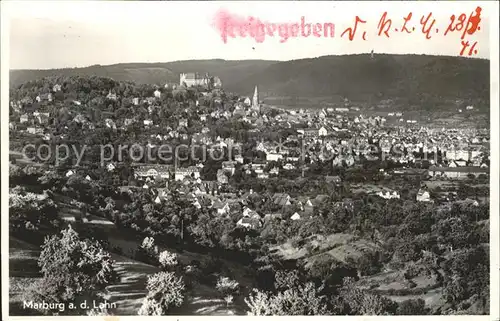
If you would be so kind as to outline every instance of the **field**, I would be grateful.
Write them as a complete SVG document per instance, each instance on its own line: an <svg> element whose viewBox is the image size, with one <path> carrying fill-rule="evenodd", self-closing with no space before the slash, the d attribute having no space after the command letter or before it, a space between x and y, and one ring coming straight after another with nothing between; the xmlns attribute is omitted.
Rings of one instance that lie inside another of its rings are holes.
<svg viewBox="0 0 500 321"><path fill-rule="evenodd" d="M291 260L306 259L306 267L318 260L334 260L346 263L349 258L357 258L364 252L377 250L378 246L372 242L362 239L357 238L353 235L340 233L325 236L317 235L308 238L299 246L293 246L291 240L283 244L271 248L271 253L285 260Z"/></svg>

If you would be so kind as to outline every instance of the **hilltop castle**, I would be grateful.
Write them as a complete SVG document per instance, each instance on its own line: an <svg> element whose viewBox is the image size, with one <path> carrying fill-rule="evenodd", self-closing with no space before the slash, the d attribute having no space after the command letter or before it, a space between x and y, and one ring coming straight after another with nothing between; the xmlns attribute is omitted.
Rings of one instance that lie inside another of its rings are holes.
<svg viewBox="0 0 500 321"><path fill-rule="evenodd" d="M180 85L186 87L199 86L217 88L221 88L222 84L221 80L217 77L211 76L207 73L205 75L201 75L198 73L180 73Z"/></svg>

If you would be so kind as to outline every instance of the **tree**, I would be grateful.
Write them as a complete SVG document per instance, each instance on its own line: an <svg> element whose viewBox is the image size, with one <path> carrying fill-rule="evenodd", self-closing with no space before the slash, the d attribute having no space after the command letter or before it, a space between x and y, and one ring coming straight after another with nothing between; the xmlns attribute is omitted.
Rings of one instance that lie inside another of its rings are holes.
<svg viewBox="0 0 500 321"><path fill-rule="evenodd" d="M28 230L37 230L42 224L50 227L54 227L58 226L58 210L57 206L51 198L48 193L38 194L27 192L21 189L10 189L9 198L9 224L11 232L25 232Z"/></svg>
<svg viewBox="0 0 500 321"><path fill-rule="evenodd" d="M395 302L375 294L368 293L356 287L354 283L354 279L348 277L344 279L344 284L340 291L340 295L345 304L348 308L347 314L352 315L387 315L394 314L395 308Z"/></svg>
<svg viewBox="0 0 500 321"><path fill-rule="evenodd" d="M147 263L157 264L158 262L158 248L155 244L155 241L153 237L145 237L141 245L137 251L136 252L136 258L139 260L145 261Z"/></svg>
<svg viewBox="0 0 500 321"><path fill-rule="evenodd" d="M141 307L138 312L138 315L153 316L160 316L163 314L163 310L160 304L155 300L151 298L145 298Z"/></svg>
<svg viewBox="0 0 500 321"><path fill-rule="evenodd" d="M240 286L238 282L227 277L222 277L221 275L218 280L216 285L216 289L224 296L232 295L236 294L239 290L239 286Z"/></svg>
<svg viewBox="0 0 500 321"><path fill-rule="evenodd" d="M275 283L274 285L276 290L280 291L290 289L298 286L300 281L298 271L296 270L290 271L286 271L280 270L276 272L275 277Z"/></svg>
<svg viewBox="0 0 500 321"><path fill-rule="evenodd" d="M162 251L159 255L159 262L163 268L167 269L171 269L177 266L178 264L177 255L176 253L172 253L166 250Z"/></svg>
<svg viewBox="0 0 500 321"><path fill-rule="evenodd" d="M47 238L42 246L42 250L38 262L43 276L28 292L28 297L35 301L40 302L43 300L55 303L72 301L78 296L87 295L91 297L95 297L97 291L101 290L107 285L116 279L116 274L112 266L113 262L109 253L104 250L99 242L86 239L82 240L77 233L69 225L68 229L62 231L61 236L53 235Z"/></svg>
<svg viewBox="0 0 500 321"><path fill-rule="evenodd" d="M183 303L184 299L185 285L181 277L176 277L173 272L160 272L148 277L146 288L148 293L139 311L139 315L165 315L172 307L178 307Z"/></svg>
<svg viewBox="0 0 500 321"><path fill-rule="evenodd" d="M316 288L314 284L310 282L302 286L295 287L276 294L267 293L256 289L244 300L249 309L248 314L256 316L291 315L323 315L328 314L326 302L326 297L320 294L321 288Z"/></svg>
<svg viewBox="0 0 500 321"><path fill-rule="evenodd" d="M425 306L425 301L422 299L410 299L399 303L396 312L397 315L426 315L427 313Z"/></svg>

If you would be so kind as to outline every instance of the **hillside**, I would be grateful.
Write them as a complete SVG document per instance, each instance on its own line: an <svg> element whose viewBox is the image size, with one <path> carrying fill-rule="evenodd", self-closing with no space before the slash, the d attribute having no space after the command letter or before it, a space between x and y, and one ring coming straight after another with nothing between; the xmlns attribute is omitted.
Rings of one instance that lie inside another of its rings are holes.
<svg viewBox="0 0 500 321"><path fill-rule="evenodd" d="M258 60L232 61L218 60L198 60L163 63L138 63L103 66L97 65L84 68L47 70L14 70L10 72L11 84L15 86L30 80L58 74L70 75L91 75L111 77L119 81L133 81L139 83L153 83L178 82L178 73L194 71L202 73L207 72L219 76L228 91L251 95L255 85L259 85L261 96L265 102L274 103L276 99L285 99L285 104L292 105L304 104L317 105L321 102L340 103L346 96L351 102L372 105L388 99L396 101L395 105L402 106L405 110L422 108L430 111L437 107L445 107L456 108L455 101L462 100L466 103L477 105L482 112L489 112L489 60L442 56L408 55L377 55L372 59L366 54L361 55L328 56L282 62Z"/></svg>
<svg viewBox="0 0 500 321"><path fill-rule="evenodd" d="M15 87L31 80L39 79L44 77L60 75L65 76L92 76L109 77L119 81L132 81L140 84L145 83L151 84L152 83L162 84L167 83L179 83L179 73L188 72L210 73L221 78L224 84L231 84L255 72L259 72L271 65L276 61L254 60L236 61L214 60L192 60L190 61L181 61L165 63L125 63L105 66L97 65L81 68L47 69L49 70L10 70L10 85Z"/></svg>
<svg viewBox="0 0 500 321"><path fill-rule="evenodd" d="M471 100L482 100L485 106L489 106L489 61L456 57L413 55L375 55L374 59L370 59L370 55L353 55L349 56L327 56L318 58L276 63L262 71L254 73L233 86L236 91L241 91L256 83L260 84L262 96L309 97L327 97L331 100L338 101L345 97L352 101L361 102L371 101L376 102L386 99L401 99L410 104L417 104L427 100L437 100L441 102L458 99Z"/></svg>

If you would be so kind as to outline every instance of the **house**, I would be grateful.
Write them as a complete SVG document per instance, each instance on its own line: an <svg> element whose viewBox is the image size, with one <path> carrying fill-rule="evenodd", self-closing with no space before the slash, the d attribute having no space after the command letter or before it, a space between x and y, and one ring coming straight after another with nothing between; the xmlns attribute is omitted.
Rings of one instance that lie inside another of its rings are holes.
<svg viewBox="0 0 500 321"><path fill-rule="evenodd" d="M219 200L213 201L212 208L216 209L218 214L221 215L228 214L230 210L230 206L229 206L228 202L223 202Z"/></svg>
<svg viewBox="0 0 500 321"><path fill-rule="evenodd" d="M314 210L314 206L310 199L308 198L306 198L299 202L300 205L303 211L308 214L312 214Z"/></svg>
<svg viewBox="0 0 500 321"><path fill-rule="evenodd" d="M27 131L29 134L38 135L43 134L43 128L37 127L29 127L28 126Z"/></svg>
<svg viewBox="0 0 500 321"><path fill-rule="evenodd" d="M53 87L53 92L56 92L61 91L62 88L61 85L57 84L56 83Z"/></svg>
<svg viewBox="0 0 500 321"><path fill-rule="evenodd" d="M429 202L431 200L429 192L424 190L420 189L417 194L416 199L416 201L421 202Z"/></svg>
<svg viewBox="0 0 500 321"><path fill-rule="evenodd" d="M318 130L316 129L306 129L302 130L297 130L297 132L302 134L303 137L309 138L316 137L318 134Z"/></svg>
<svg viewBox="0 0 500 321"><path fill-rule="evenodd" d="M91 177L88 175L84 178L88 181L92 181Z"/></svg>
<svg viewBox="0 0 500 321"><path fill-rule="evenodd" d="M152 105L155 101L155 97L147 97L147 98L143 100L143 102L148 103L150 105Z"/></svg>
<svg viewBox="0 0 500 321"><path fill-rule="evenodd" d="M115 165L114 165L111 163L107 165L107 169L108 171L112 171L116 168Z"/></svg>
<svg viewBox="0 0 500 321"><path fill-rule="evenodd" d="M50 116L50 113L35 112L33 114L37 120L39 124L47 124Z"/></svg>
<svg viewBox="0 0 500 321"><path fill-rule="evenodd" d="M473 110L474 108L474 107L470 105L466 107L466 110Z"/></svg>
<svg viewBox="0 0 500 321"><path fill-rule="evenodd" d="M182 127L188 127L188 120L186 119L179 119L179 125L177 126Z"/></svg>
<svg viewBox="0 0 500 321"><path fill-rule="evenodd" d="M211 139L208 135L201 133L197 133L193 135L192 134L191 141L194 144L203 144L207 145L211 143Z"/></svg>
<svg viewBox="0 0 500 321"><path fill-rule="evenodd" d="M134 172L134 176L137 178L157 178L159 177L165 179L169 179L171 175L172 170L172 166L170 165L143 165L145 166L140 166L135 169ZM109 169L109 164L108 166L108 171Z"/></svg>
<svg viewBox="0 0 500 321"><path fill-rule="evenodd" d="M207 121L207 115L205 114L203 114L198 117L200 117L200 121L205 122Z"/></svg>
<svg viewBox="0 0 500 321"><path fill-rule="evenodd" d="M269 213L264 215L264 220L267 221L277 219L282 219L282 214L280 213Z"/></svg>
<svg viewBox="0 0 500 321"><path fill-rule="evenodd" d="M262 222L258 219L247 217L242 217L237 223L238 226L240 226L251 229L257 229L261 227L262 226Z"/></svg>
<svg viewBox="0 0 500 321"><path fill-rule="evenodd" d="M112 91L110 90L106 97L107 99L116 101L117 100L117 96L116 93L112 93Z"/></svg>
<svg viewBox="0 0 500 321"><path fill-rule="evenodd" d="M20 116L20 122L21 124L24 123L28 122L29 118L27 114L24 114Z"/></svg>
<svg viewBox="0 0 500 321"><path fill-rule="evenodd" d="M328 133L326 128L325 127L321 127L318 132L318 135L321 137L327 136Z"/></svg>
<svg viewBox="0 0 500 321"><path fill-rule="evenodd" d="M195 199L192 203L192 205L198 209L202 209L200 208L202 207L198 199Z"/></svg>
<svg viewBox="0 0 500 321"><path fill-rule="evenodd" d="M269 178L269 174L265 173L257 173L257 178L260 179L267 179Z"/></svg>
<svg viewBox="0 0 500 321"><path fill-rule="evenodd" d="M126 118L125 117L123 124L125 126L129 126L134 123L134 119Z"/></svg>
<svg viewBox="0 0 500 321"><path fill-rule="evenodd" d="M266 148L263 142L259 142L256 146L255 148L257 152L258 151L266 152Z"/></svg>
<svg viewBox="0 0 500 321"><path fill-rule="evenodd" d="M154 94L155 98L159 98L157 99L161 98L161 93L158 89L156 90L155 90Z"/></svg>
<svg viewBox="0 0 500 321"><path fill-rule="evenodd" d="M392 192L388 190L380 190L380 191L376 193L376 195L385 199L399 199L400 197L400 196L396 191L392 191Z"/></svg>
<svg viewBox="0 0 500 321"><path fill-rule="evenodd" d="M428 170L429 175L432 177L443 177L459 179L467 178L470 174L476 177L482 174L488 174L489 171L488 168L476 167L469 166L463 167L439 167L431 166Z"/></svg>
<svg viewBox="0 0 500 321"><path fill-rule="evenodd" d="M349 108L339 107L338 107L334 109L336 110L334 111L339 112L349 112Z"/></svg>
<svg viewBox="0 0 500 321"><path fill-rule="evenodd" d="M332 183L337 184L341 183L341 178L338 176L326 176L325 179L327 183Z"/></svg>
<svg viewBox="0 0 500 321"><path fill-rule="evenodd" d="M291 204L291 198L288 194L282 193L275 193L273 196L273 203L277 205L284 206L292 205Z"/></svg>
<svg viewBox="0 0 500 321"><path fill-rule="evenodd" d="M110 128L115 129L117 128L115 122L111 119L107 118L109 119L105 119L105 123L106 127Z"/></svg>
<svg viewBox="0 0 500 321"><path fill-rule="evenodd" d="M144 126L149 126L153 125L153 121L151 120L144 120L143 122Z"/></svg>
<svg viewBox="0 0 500 321"><path fill-rule="evenodd" d="M260 218L260 217L257 212L252 210L249 208L245 206L243 210L243 216L246 217L253 217Z"/></svg>
<svg viewBox="0 0 500 321"><path fill-rule="evenodd" d="M139 98L138 97L134 97L132 100L133 105L137 106L138 104L139 106Z"/></svg>
<svg viewBox="0 0 500 321"><path fill-rule="evenodd" d="M266 153L266 161L277 161L283 158L283 155L278 153Z"/></svg>
<svg viewBox="0 0 500 321"><path fill-rule="evenodd" d="M80 123L78 124L83 124L87 123L87 119L82 114L78 114L73 118L73 122Z"/></svg>
<svg viewBox="0 0 500 321"><path fill-rule="evenodd" d="M243 164L244 160L242 156L240 155L236 155L234 158L237 163Z"/></svg>
<svg viewBox="0 0 500 321"><path fill-rule="evenodd" d="M194 166L189 166L191 167L183 168L178 168L175 172L174 179L177 181L181 181L185 179L186 178L191 178L196 179L200 177L200 171L198 167Z"/></svg>
<svg viewBox="0 0 500 321"><path fill-rule="evenodd" d="M217 181L221 184L228 184L229 181L227 177L222 169L221 169L217 171Z"/></svg>
<svg viewBox="0 0 500 321"><path fill-rule="evenodd" d="M72 170L70 170L66 172L65 176L68 177L69 177L75 174L76 173Z"/></svg>
<svg viewBox="0 0 500 321"><path fill-rule="evenodd" d="M284 165L283 168L284 169L288 170L292 170L295 169L295 166L289 163L288 163Z"/></svg>
<svg viewBox="0 0 500 321"><path fill-rule="evenodd" d="M230 173L231 177L234 174L235 170L235 162L231 161L226 161L222 162L222 169L226 172Z"/></svg>
<svg viewBox="0 0 500 321"><path fill-rule="evenodd" d="M294 221L296 220L300 220L301 218L301 216L296 212L289 218Z"/></svg>
<svg viewBox="0 0 500 321"><path fill-rule="evenodd" d="M234 110L233 111L233 115L234 117L241 116L245 116L246 112L244 108L242 107L244 106L236 106Z"/></svg>
<svg viewBox="0 0 500 321"><path fill-rule="evenodd" d="M38 96L37 97L37 101L45 101L52 102L53 98L52 94L50 93L44 93Z"/></svg>

